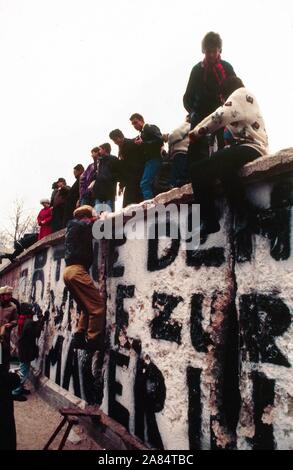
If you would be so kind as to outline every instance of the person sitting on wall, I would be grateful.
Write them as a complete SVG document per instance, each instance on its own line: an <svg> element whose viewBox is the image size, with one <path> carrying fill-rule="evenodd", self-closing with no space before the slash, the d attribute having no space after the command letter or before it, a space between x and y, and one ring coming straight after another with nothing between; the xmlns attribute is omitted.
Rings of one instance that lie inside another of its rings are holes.
<svg viewBox="0 0 293 470"><path fill-rule="evenodd" d="M92 240L93 242L92 228L93 224L97 219L95 212L91 206L84 205L74 211L74 218L68 222L65 238L65 259L64 282L76 301L82 307L82 312L78 322L78 327L73 339L73 347L77 349L86 349L91 351L102 350L104 345L105 313L105 305L99 290L95 287L94 283L88 272L93 260L93 251Z"/></svg>
<svg viewBox="0 0 293 470"><path fill-rule="evenodd" d="M27 249L39 240L38 239L39 234L37 233L28 233L18 240L14 242L14 249L15 249L13 253L5 253L0 256L0 264L2 260L3 259L7 258L8 259L12 262L14 262L16 257L20 255L23 251Z"/></svg>
<svg viewBox="0 0 293 470"><path fill-rule="evenodd" d="M52 208L50 207L50 203L49 199L43 199L39 202L43 207L39 213L37 219L38 224L40 228L38 239L39 240L52 233Z"/></svg>
<svg viewBox="0 0 293 470"><path fill-rule="evenodd" d="M201 218L201 236L204 240L207 234L219 231L220 227L215 204L215 180L220 178L223 184L225 192L234 208L237 215L246 216L243 212L245 199L244 191L241 187L240 179L237 175L239 169L244 165L268 153L268 141L264 122L255 96L245 87L240 78L236 77L230 77L223 83L223 98L227 101L214 112L201 121L189 134L191 143L203 138L208 134L215 133L219 128L224 128L225 148L213 153L209 159L199 154L190 165L192 184L196 202L200 204Z"/></svg>
<svg viewBox="0 0 293 470"><path fill-rule="evenodd" d="M154 196L153 183L162 163L161 155L161 151L164 141L160 129L155 125L146 124L142 115L135 113L129 118L133 126L140 134L134 141L137 146L141 146L143 152L145 163L143 175L140 184L141 191L143 195L144 200L152 199Z"/></svg>

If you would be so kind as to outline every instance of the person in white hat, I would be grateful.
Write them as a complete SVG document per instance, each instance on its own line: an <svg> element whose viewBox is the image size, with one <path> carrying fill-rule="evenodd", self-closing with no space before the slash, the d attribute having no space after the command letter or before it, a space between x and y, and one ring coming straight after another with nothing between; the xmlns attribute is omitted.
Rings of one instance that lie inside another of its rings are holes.
<svg viewBox="0 0 293 470"><path fill-rule="evenodd" d="M41 198L40 203L43 207L39 213L37 219L38 224L40 227L39 235L38 236L38 240L40 240L46 236L51 234L52 232L52 207L50 207L50 203L49 199L42 199Z"/></svg>

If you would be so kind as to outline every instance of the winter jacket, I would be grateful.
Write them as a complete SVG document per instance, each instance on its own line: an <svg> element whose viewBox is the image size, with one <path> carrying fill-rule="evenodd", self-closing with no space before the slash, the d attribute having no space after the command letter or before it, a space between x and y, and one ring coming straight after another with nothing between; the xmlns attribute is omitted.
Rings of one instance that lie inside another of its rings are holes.
<svg viewBox="0 0 293 470"><path fill-rule="evenodd" d="M169 151L169 155L172 159L176 154L187 154L187 152L189 144L189 139L190 123L189 123L185 121L181 126L176 129L170 134L169 133L168 141Z"/></svg>
<svg viewBox="0 0 293 470"><path fill-rule="evenodd" d="M68 222L67 227L65 238L65 262L66 266L78 264L84 266L88 270L92 263L93 258L93 254L92 239L93 241L92 231L93 219L73 219Z"/></svg>
<svg viewBox="0 0 293 470"><path fill-rule="evenodd" d="M144 159L146 161L154 159L161 159L161 148L163 144L163 138L160 129L155 125L145 124L141 132L140 136L143 142L141 145L142 149L143 149Z"/></svg>
<svg viewBox="0 0 293 470"><path fill-rule="evenodd" d="M27 318L24 323L22 333L18 341L18 346L19 358L21 362L30 362L38 357L39 349L36 343L36 339L40 336L41 330L41 326L39 321L34 321L33 319Z"/></svg>
<svg viewBox="0 0 293 470"><path fill-rule="evenodd" d="M38 236L38 240L40 240L46 236L52 233L52 224L51 226L52 218L52 208L50 207L48 208L43 208L39 213L37 219L38 224L40 227L39 235Z"/></svg>
<svg viewBox="0 0 293 470"><path fill-rule="evenodd" d="M55 232L60 230L64 228L64 214L65 204L70 188L69 186L64 186L59 189L56 193L54 199L53 205L52 220L52 231Z"/></svg>
<svg viewBox="0 0 293 470"><path fill-rule="evenodd" d="M115 156L110 155L106 156L98 157L97 174L96 172L95 182L92 193L94 199L98 199L101 201L114 200L116 192L116 185L119 178L118 173L119 160Z"/></svg>
<svg viewBox="0 0 293 470"><path fill-rule="evenodd" d="M205 78L205 70L203 62L200 62L194 66L191 72L188 84L183 99L184 108L192 115L192 122L198 123L205 117L214 111L221 103L221 91L220 86L213 72L210 70ZM223 60L219 60L220 63L224 69L226 74L226 79L230 76L236 76L232 66L227 62Z"/></svg>
<svg viewBox="0 0 293 470"><path fill-rule="evenodd" d="M64 213L64 220L63 224L65 228L69 220L73 218L73 213L76 207L77 202L79 199L79 177L78 177L69 191L65 202Z"/></svg>
<svg viewBox="0 0 293 470"><path fill-rule="evenodd" d="M245 145L253 148L260 152L261 156L268 153L268 140L265 128L265 124L260 111L259 106L254 95L248 91L244 86L235 91L229 96L224 105L220 107L213 113L208 116L197 125L192 132L196 135L202 136L209 133L213 133L219 129L225 126L225 136L229 135L229 145Z"/></svg>
<svg viewBox="0 0 293 470"><path fill-rule="evenodd" d="M85 199L83 198L91 197L91 194L88 189L89 186L95 178L96 169L95 171L95 163L91 163L82 174L80 177L79 182L79 195L80 199Z"/></svg>

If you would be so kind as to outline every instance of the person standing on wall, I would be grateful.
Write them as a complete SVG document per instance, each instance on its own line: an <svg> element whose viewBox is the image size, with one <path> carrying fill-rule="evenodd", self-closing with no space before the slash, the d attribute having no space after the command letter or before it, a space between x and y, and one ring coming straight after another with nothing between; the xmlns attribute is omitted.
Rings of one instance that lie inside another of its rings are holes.
<svg viewBox="0 0 293 470"><path fill-rule="evenodd" d="M68 195L70 188L66 183L66 180L63 178L59 178L57 182L58 189L55 194L53 202L53 207L52 228L53 232L59 231L64 228L64 212L66 199Z"/></svg>
<svg viewBox="0 0 293 470"><path fill-rule="evenodd" d="M222 46L222 40L219 34L214 32L209 32L204 37L202 41L202 51L204 55L204 59L195 65L192 70L183 99L183 103L185 108L190 115L191 130L200 122L218 108L222 102L221 96L222 90L222 86L226 78L236 75L232 65L221 58ZM191 142L188 151L188 163L195 159L199 158L199 152L202 156L204 151L208 157L209 151L208 139L206 138L198 142ZM216 133L217 139L217 145L219 149L224 147L223 133L221 129Z"/></svg>
<svg viewBox="0 0 293 470"><path fill-rule="evenodd" d="M37 219L38 224L40 228L38 239L39 240L52 233L52 208L50 207L50 203L49 199L43 199L39 202L43 207L39 213Z"/></svg>
<svg viewBox="0 0 293 470"><path fill-rule="evenodd" d="M64 217L63 224L65 228L68 222L68 221L72 219L74 210L77 208L77 204L80 198L79 189L79 184L80 176L84 173L84 169L83 165L79 164L77 164L73 169L74 176L76 180L72 186L69 191L65 202L64 213Z"/></svg>
<svg viewBox="0 0 293 470"><path fill-rule="evenodd" d="M138 203L142 201L142 194L140 188L140 183L144 169L144 162L142 150L142 147L135 144L134 139L130 139L126 138L120 129L116 129L110 132L109 136L119 148L119 162L120 188L124 187L123 206L124 208L128 205Z"/></svg>
<svg viewBox="0 0 293 470"><path fill-rule="evenodd" d="M144 200L152 199L154 197L153 184L156 176L159 171L161 164L161 149L164 143L160 129L155 125L146 124L142 115L138 113L135 113L129 118L133 126L140 134L134 141L137 146L141 146L143 152L145 163L143 175L140 184L141 190Z"/></svg>
<svg viewBox="0 0 293 470"><path fill-rule="evenodd" d="M89 164L85 171L81 175L79 181L79 190L80 198L78 204L79 206L88 205L93 205L92 189L94 180L96 175L98 162L99 152L99 147L94 147L91 151L91 155L94 163Z"/></svg>
<svg viewBox="0 0 293 470"><path fill-rule="evenodd" d="M92 229L93 224L97 219L95 212L91 206L84 205L74 211L74 218L68 222L65 238L65 259L64 282L76 301L82 307L82 312L78 322L78 328L74 335L72 344L75 349L86 349L90 351L103 350L104 344L105 316L105 305L99 290L95 287L94 283L88 272L93 260L93 248L92 244L93 240Z"/></svg>
<svg viewBox="0 0 293 470"><path fill-rule="evenodd" d="M96 173L92 188L93 205L97 214L107 211L110 212L114 212L114 205L116 192L116 188L119 177L118 172L119 161L116 156L111 155L111 146L109 143L105 143L99 146L99 154Z"/></svg>
<svg viewBox="0 0 293 470"><path fill-rule="evenodd" d="M172 177L171 182L174 187L180 187L189 182L187 164L187 155L189 144L189 132L191 128L190 123L190 117L188 114L183 124L177 128L171 133L168 135L168 139L169 157L172 162Z"/></svg>

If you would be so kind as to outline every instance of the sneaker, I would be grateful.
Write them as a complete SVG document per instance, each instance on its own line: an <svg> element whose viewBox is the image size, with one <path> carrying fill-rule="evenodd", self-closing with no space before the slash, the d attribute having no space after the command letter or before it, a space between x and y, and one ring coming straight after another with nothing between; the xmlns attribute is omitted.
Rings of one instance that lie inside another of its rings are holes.
<svg viewBox="0 0 293 470"><path fill-rule="evenodd" d="M11 395L13 396L13 400L16 401L22 402L27 401L27 397L26 397L22 395Z"/></svg>
<svg viewBox="0 0 293 470"><path fill-rule="evenodd" d="M86 349L87 347L85 333L83 332L76 332L73 336L73 338L71 342L71 346L75 349Z"/></svg>

